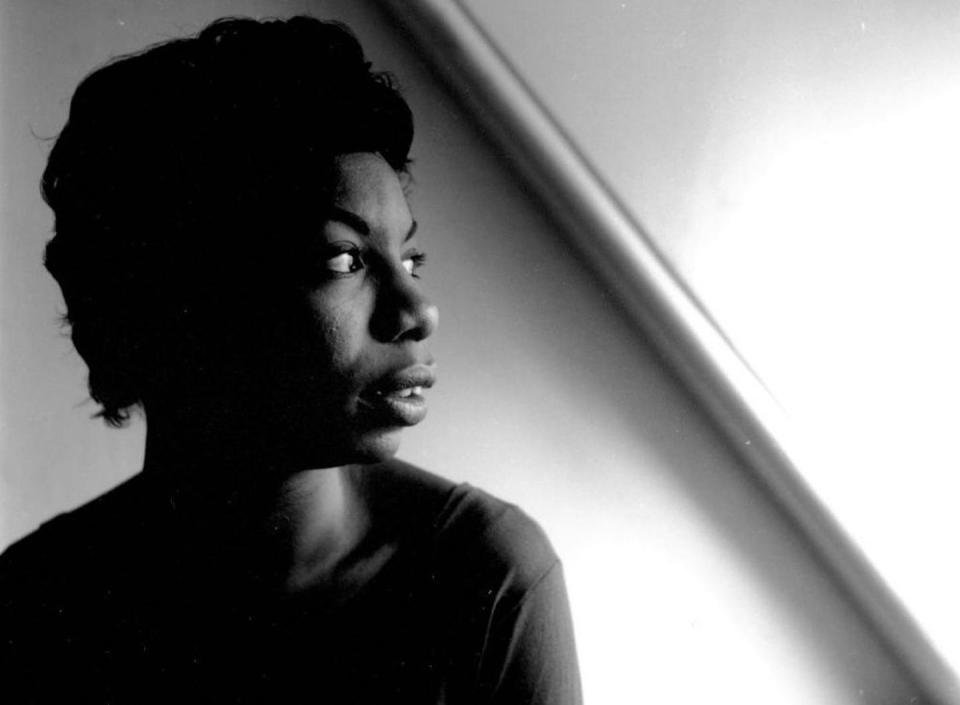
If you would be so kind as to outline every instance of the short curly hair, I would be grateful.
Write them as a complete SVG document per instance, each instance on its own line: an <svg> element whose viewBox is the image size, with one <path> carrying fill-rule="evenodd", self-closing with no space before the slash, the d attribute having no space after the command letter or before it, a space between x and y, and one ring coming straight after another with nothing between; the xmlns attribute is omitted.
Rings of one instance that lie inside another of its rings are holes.
<svg viewBox="0 0 960 705"><path fill-rule="evenodd" d="M414 130L410 109L387 74L372 71L357 40L345 26L300 15L283 21L232 18L216 21L191 38L175 39L114 60L83 79L72 98L68 120L52 149L42 180L42 195L55 214L55 235L46 247L45 265L62 288L73 342L89 368L89 390L107 423L121 426L142 401L146 375L162 375L165 362L158 329L189 315L217 296L226 275L235 283L250 275L262 277L263 258L279 257L291 237L316 221L330 200L334 157L351 152L377 152L400 174L405 174Z"/></svg>

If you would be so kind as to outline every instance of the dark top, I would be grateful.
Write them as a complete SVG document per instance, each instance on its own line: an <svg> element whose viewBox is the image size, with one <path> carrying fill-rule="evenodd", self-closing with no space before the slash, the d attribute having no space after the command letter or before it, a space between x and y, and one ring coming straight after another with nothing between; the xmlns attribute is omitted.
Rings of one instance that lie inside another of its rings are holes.
<svg viewBox="0 0 960 705"><path fill-rule="evenodd" d="M520 510L466 484L456 485L403 465L427 483L398 484L392 500L407 509L391 558L368 582L333 600L311 593L291 597L256 589L251 582L220 568L178 523L175 505L142 474L78 510L54 518L0 555L0 698L5 702L104 702L527 703L573 704L581 701L572 629L560 563L541 529Z"/></svg>

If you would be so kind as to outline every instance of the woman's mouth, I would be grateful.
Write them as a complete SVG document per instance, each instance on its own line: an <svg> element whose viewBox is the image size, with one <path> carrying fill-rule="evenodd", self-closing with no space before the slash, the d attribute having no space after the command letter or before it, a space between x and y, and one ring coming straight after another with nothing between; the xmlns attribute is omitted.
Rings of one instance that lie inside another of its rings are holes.
<svg viewBox="0 0 960 705"><path fill-rule="evenodd" d="M373 407L384 420L395 422L390 425L399 425L412 426L423 420L427 412L426 400L422 395L423 387L414 387L375 395Z"/></svg>
<svg viewBox="0 0 960 705"><path fill-rule="evenodd" d="M374 416L377 422L393 426L412 426L421 422L427 414L427 405L423 390L432 386L434 382L434 375L431 369L425 366L418 366L388 376L377 383L368 392L361 394L360 401L363 407Z"/></svg>
<svg viewBox="0 0 960 705"><path fill-rule="evenodd" d="M393 395L402 398L408 398L412 396L418 396L422 395L423 387L421 386L412 387L400 390Z"/></svg>

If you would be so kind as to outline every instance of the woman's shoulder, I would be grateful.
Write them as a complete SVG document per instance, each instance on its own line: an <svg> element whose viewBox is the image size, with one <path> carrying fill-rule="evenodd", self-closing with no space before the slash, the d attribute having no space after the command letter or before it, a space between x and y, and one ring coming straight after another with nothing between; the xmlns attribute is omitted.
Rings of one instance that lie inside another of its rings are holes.
<svg viewBox="0 0 960 705"><path fill-rule="evenodd" d="M500 499L481 489L465 483L456 488L443 512L438 517L436 528L437 553L447 565L464 572L468 578L482 574L496 576L501 587L523 593L532 588L560 562L543 528L519 506Z"/></svg>
<svg viewBox="0 0 960 705"><path fill-rule="evenodd" d="M491 579L522 591L531 588L559 562L556 553L541 526L522 509L468 483L456 483L400 461L392 461L379 468L383 473L379 477L395 505L404 515L417 523L419 541L426 543L419 548L430 555L438 578L471 581Z"/></svg>
<svg viewBox="0 0 960 705"><path fill-rule="evenodd" d="M73 510L56 515L25 536L13 543L0 554L0 587L6 586L27 576L48 581L59 574L79 580L93 564L112 560L111 555L133 540L146 519L140 475L138 475Z"/></svg>

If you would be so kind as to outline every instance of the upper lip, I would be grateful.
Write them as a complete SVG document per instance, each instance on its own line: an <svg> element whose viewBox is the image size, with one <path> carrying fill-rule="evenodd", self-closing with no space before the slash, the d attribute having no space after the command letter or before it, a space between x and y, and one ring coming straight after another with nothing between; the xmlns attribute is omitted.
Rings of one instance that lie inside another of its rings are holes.
<svg viewBox="0 0 960 705"><path fill-rule="evenodd" d="M429 388L434 385L436 378L435 373L432 367L424 364L418 364L385 374L374 382L370 387L371 391L376 395L384 395L415 387Z"/></svg>

